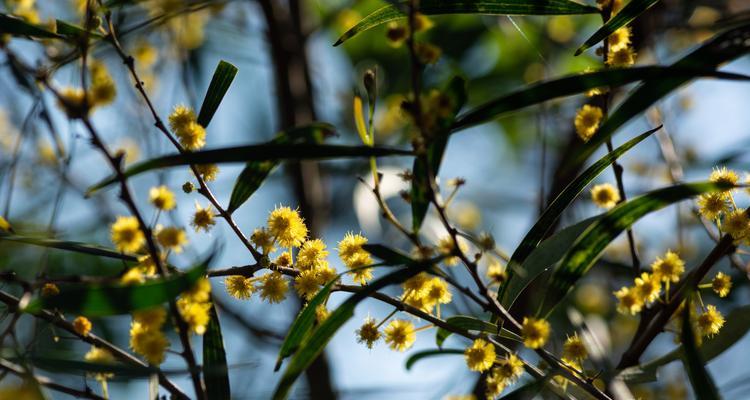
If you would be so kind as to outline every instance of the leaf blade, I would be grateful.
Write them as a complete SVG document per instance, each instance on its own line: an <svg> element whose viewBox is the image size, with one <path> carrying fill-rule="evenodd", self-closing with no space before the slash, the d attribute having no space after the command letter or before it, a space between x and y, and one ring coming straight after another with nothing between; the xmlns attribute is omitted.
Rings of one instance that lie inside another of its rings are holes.
<svg viewBox="0 0 750 400"><path fill-rule="evenodd" d="M207 127L213 117L235 77L239 68L224 60L220 60L213 75L206 93L198 116L197 121L202 127Z"/></svg>
<svg viewBox="0 0 750 400"><path fill-rule="evenodd" d="M426 358L442 355L454 355L463 354L465 350L457 349L433 349L429 350L425 350L414 353L408 358L405 364L406 370L410 370L416 362Z"/></svg>
<svg viewBox="0 0 750 400"><path fill-rule="evenodd" d="M694 336L694 332L690 320L690 311L692 307L692 296L688 295L687 302L683 312L681 340L685 351L684 364L696 398L710 400L717 400L721 398L712 378L706 369L700 356Z"/></svg>
<svg viewBox="0 0 750 400"><path fill-rule="evenodd" d="M227 400L231 399L230 390L230 382L228 374L228 368L223 337L217 311L213 303L210 309L210 320L203 338L203 352L204 378L206 389L206 393L210 399Z"/></svg>
<svg viewBox="0 0 750 400"><path fill-rule="evenodd" d="M609 36L617 30L631 22L644 12L657 3L660 0L631 0L616 14L611 18L576 50L575 56L579 55L584 51Z"/></svg>

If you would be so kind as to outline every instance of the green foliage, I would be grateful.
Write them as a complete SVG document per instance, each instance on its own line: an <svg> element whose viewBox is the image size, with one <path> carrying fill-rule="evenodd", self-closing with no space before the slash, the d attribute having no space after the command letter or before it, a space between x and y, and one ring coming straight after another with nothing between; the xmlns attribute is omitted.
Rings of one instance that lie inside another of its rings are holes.
<svg viewBox="0 0 750 400"><path fill-rule="evenodd" d="M603 40L620 28L626 25L638 17L642 13L657 3L660 0L632 0L625 5L619 12L610 19L599 29L582 45L576 50L575 55L579 55L584 51L599 42Z"/></svg>
<svg viewBox="0 0 750 400"><path fill-rule="evenodd" d="M207 127L213 117L236 75L238 71L237 67L223 60L222 59L217 66L202 104L197 120L200 125Z"/></svg>
<svg viewBox="0 0 750 400"><path fill-rule="evenodd" d="M227 400L231 399L230 390L230 383L223 336L219 319L216 307L212 304L209 315L210 321L206 329L203 340L203 362L205 373L205 383L207 395L210 399Z"/></svg>
<svg viewBox="0 0 750 400"><path fill-rule="evenodd" d="M687 296L686 305L683 310L681 332L681 339L685 355L684 362L688 376L692 385L696 398L711 400L720 398L718 391L701 358L696 341L691 320L692 296Z"/></svg>
<svg viewBox="0 0 750 400"><path fill-rule="evenodd" d="M461 349L434 349L432 350L427 350L416 352L410 355L405 364L405 369L410 370L416 362L426 358L430 358L435 356L448 355L462 355L465 351Z"/></svg>

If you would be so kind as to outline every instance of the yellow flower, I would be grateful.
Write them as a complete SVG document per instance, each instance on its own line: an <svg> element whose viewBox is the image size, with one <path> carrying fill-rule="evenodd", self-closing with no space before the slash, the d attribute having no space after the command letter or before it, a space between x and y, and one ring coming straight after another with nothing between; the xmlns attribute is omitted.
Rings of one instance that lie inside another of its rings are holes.
<svg viewBox="0 0 750 400"><path fill-rule="evenodd" d="M577 333L572 336L567 338L563 346L562 358L576 361L584 359L588 356L587 350L583 342L577 334Z"/></svg>
<svg viewBox="0 0 750 400"><path fill-rule="evenodd" d="M103 63L99 61L93 61L90 67L91 73L91 85L88 90L88 99L92 107L93 106L99 106L111 103L116 98L116 87L114 81Z"/></svg>
<svg viewBox="0 0 750 400"><path fill-rule="evenodd" d="M627 48L630 44L631 29L628 27L623 27L618 29L609 36L609 48L615 51Z"/></svg>
<svg viewBox="0 0 750 400"><path fill-rule="evenodd" d="M330 315L330 311L326 308L325 304L320 304L316 307L315 312L316 320L319 324L320 323L326 320Z"/></svg>
<svg viewBox="0 0 750 400"><path fill-rule="evenodd" d="M211 182L215 180L217 175L219 171L217 164L200 164L195 166L196 169L205 182Z"/></svg>
<svg viewBox="0 0 750 400"><path fill-rule="evenodd" d="M620 200L619 192L615 187L608 183L593 186L591 190L591 194L592 200L596 206L605 209L609 209L615 206Z"/></svg>
<svg viewBox="0 0 750 400"><path fill-rule="evenodd" d="M190 299L191 301L198 302L207 302L210 300L211 286L209 279L205 277L201 277L203 278L198 279L194 285L188 290L182 293L181 297Z"/></svg>
<svg viewBox="0 0 750 400"><path fill-rule="evenodd" d="M412 323L406 320L392 320L384 330L385 341L391 349L403 352L412 346L416 339L416 334L414 326Z"/></svg>
<svg viewBox="0 0 750 400"><path fill-rule="evenodd" d="M214 216L211 203L203 209L196 201L195 206L196 210L195 211L192 218L191 224L196 232L200 231L202 229L207 233L215 223Z"/></svg>
<svg viewBox="0 0 750 400"><path fill-rule="evenodd" d="M210 314L211 302L199 302L189 298L183 297L177 300L177 308L182 318L194 333L201 335L205 333L206 327L210 320Z"/></svg>
<svg viewBox="0 0 750 400"><path fill-rule="evenodd" d="M183 147L187 150L197 150L205 146L205 141L206 133L205 128L196 122L191 122L183 129L175 131L175 133Z"/></svg>
<svg viewBox="0 0 750 400"><path fill-rule="evenodd" d="M164 211L168 211L175 208L176 204L174 193L169 190L166 186L162 185L155 187L151 188L149 194L149 202L154 205L158 209Z"/></svg>
<svg viewBox="0 0 750 400"><path fill-rule="evenodd" d="M438 241L437 248L438 252L446 257L442 262L447 266L455 266L460 262L460 258L456 255L458 252L456 248L454 240L451 236L447 236L442 238ZM459 240L458 242L460 251L464 253L468 250L468 246L463 241Z"/></svg>
<svg viewBox="0 0 750 400"><path fill-rule="evenodd" d="M352 277L353 280L361 285L366 285L373 277L372 268L359 268L356 264L351 268L358 268L351 271L349 273ZM364 257L360 257L353 260L358 260L358 259L362 261L361 266L363 267L371 264L368 256Z"/></svg>
<svg viewBox="0 0 750 400"><path fill-rule="evenodd" d="M635 63L636 55L635 51L631 47L627 46L616 49L610 49L607 58L607 64L611 66L618 67L625 67L633 65Z"/></svg>
<svg viewBox="0 0 750 400"><path fill-rule="evenodd" d="M87 336L92 329L92 325L90 321L86 317L82 316L77 316L79 317L75 318L72 324L74 329L76 333L83 336Z"/></svg>
<svg viewBox="0 0 750 400"><path fill-rule="evenodd" d="M524 340L524 345L532 349L537 349L544 346L548 339L550 331L550 326L547 320L524 317L521 330L521 334Z"/></svg>
<svg viewBox="0 0 750 400"><path fill-rule="evenodd" d="M252 279L240 275L236 275L225 278L225 284L227 292L233 297L242 300L250 298L253 293L255 289Z"/></svg>
<svg viewBox="0 0 750 400"><path fill-rule="evenodd" d="M161 328L166 321L166 310L162 307L155 307L147 309L138 311L133 313L133 321L138 323L145 329L153 329L157 330Z"/></svg>
<svg viewBox="0 0 750 400"><path fill-rule="evenodd" d="M318 279L315 270L309 269L307 270L303 270L295 279L295 288L298 294L302 297L309 300L317 293L320 288Z"/></svg>
<svg viewBox="0 0 750 400"><path fill-rule="evenodd" d="M175 227L164 227L157 230L156 237L159 244L165 248L170 249L179 254L182 250L182 246L187 243L187 237L185 232L183 229Z"/></svg>
<svg viewBox="0 0 750 400"><path fill-rule="evenodd" d="M169 115L168 119L171 130L175 132L179 131L183 131L187 129L190 124L196 121L196 116L194 112L191 108L181 105L179 105L174 108L173 112Z"/></svg>
<svg viewBox="0 0 750 400"><path fill-rule="evenodd" d="M480 338L475 340L472 345L465 350L464 355L468 368L473 371L482 372L488 370L493 366L496 356L495 348L493 344L486 341Z"/></svg>
<svg viewBox="0 0 750 400"><path fill-rule="evenodd" d="M277 266L284 267L290 267L292 263L292 259L291 254L290 252L282 252L274 261L274 262Z"/></svg>
<svg viewBox="0 0 750 400"><path fill-rule="evenodd" d="M49 297L54 296L60 293L58 286L53 283L45 283L41 290L41 295L44 297Z"/></svg>
<svg viewBox="0 0 750 400"><path fill-rule="evenodd" d="M524 371L524 362L515 354L509 354L504 358L500 359L498 362L498 366L492 369L492 375L504 381L507 385L515 382L521 377Z"/></svg>
<svg viewBox="0 0 750 400"><path fill-rule="evenodd" d="M508 382L495 374L491 374L486 377L485 386L486 386L485 393L487 399L493 399L500 395L508 385Z"/></svg>
<svg viewBox="0 0 750 400"><path fill-rule="evenodd" d="M250 239L255 246L261 248L264 254L268 254L275 250L274 244L275 240L270 231L264 228L256 228L253 232ZM289 262L281 266L288 266L291 262L291 258L289 258ZM282 265L278 263L278 261L277 264Z"/></svg>
<svg viewBox="0 0 750 400"><path fill-rule="evenodd" d="M158 59L158 52L157 48L151 45L145 41L139 41L133 51L133 56L138 64L140 68L148 69L154 65Z"/></svg>
<svg viewBox="0 0 750 400"><path fill-rule="evenodd" d="M431 64L435 64L439 59L442 54L441 48L432 44L423 42L416 42L414 45L415 52L421 63L427 65Z"/></svg>
<svg viewBox="0 0 750 400"><path fill-rule="evenodd" d="M722 193L710 193L699 196L698 201L699 213L705 218L709 220L716 220L720 215L729 211L729 209L726 196Z"/></svg>
<svg viewBox="0 0 750 400"><path fill-rule="evenodd" d="M718 272L712 281L711 286L713 291L717 293L721 298L726 297L729 293L732 287L731 276L727 275L722 272Z"/></svg>
<svg viewBox="0 0 750 400"><path fill-rule="evenodd" d="M143 274L147 276L152 276L156 274L156 265L154 261L150 255L146 255L138 257L138 264L135 266L140 269Z"/></svg>
<svg viewBox="0 0 750 400"><path fill-rule="evenodd" d="M319 285L324 285L337 278L337 271L333 268L328 265L326 262L325 265L315 270L317 279Z"/></svg>
<svg viewBox="0 0 750 400"><path fill-rule="evenodd" d="M430 279L429 275L425 272L421 272L408 279L402 284L403 292L402 299L411 298L421 298L425 296L427 292Z"/></svg>
<svg viewBox="0 0 750 400"><path fill-rule="evenodd" d="M121 284L126 285L140 284L145 282L145 278L142 272L139 268L135 267L129 269L120 279Z"/></svg>
<svg viewBox="0 0 750 400"><path fill-rule="evenodd" d="M9 222L2 216L0 216L0 231L11 232L12 232L12 228Z"/></svg>
<svg viewBox="0 0 750 400"><path fill-rule="evenodd" d="M725 321L723 315L712 305L708 305L703 313L698 316L697 324L700 331L703 336L712 336L718 333L723 326Z"/></svg>
<svg viewBox="0 0 750 400"><path fill-rule="evenodd" d="M59 104L65 111L68 117L73 118L80 117L83 112L84 99L86 95L82 88L65 87L59 91L60 99Z"/></svg>
<svg viewBox="0 0 750 400"><path fill-rule="evenodd" d="M111 227L111 240L119 251L126 252L133 252L138 250L145 242L145 237L140 228L138 221L136 217L132 217L119 216Z"/></svg>
<svg viewBox="0 0 750 400"><path fill-rule="evenodd" d="M493 259L490 263L487 270L487 275L494 283L501 284L507 280L508 276L506 268L502 265L498 261Z"/></svg>
<svg viewBox="0 0 750 400"><path fill-rule="evenodd" d="M636 294L644 304L648 304L652 303L658 299L661 291L661 282L657 276L644 272L640 276L635 278L635 290Z"/></svg>
<svg viewBox="0 0 750 400"><path fill-rule="evenodd" d="M344 263L345 265L349 266L351 259L360 253L365 252L361 247L368 242L367 238L359 234L354 234L349 231L339 243L338 241L338 253L340 258Z"/></svg>
<svg viewBox="0 0 750 400"><path fill-rule="evenodd" d="M150 329L137 322L131 323L130 338L130 348L135 352L141 355L152 365L158 365L163 362L166 350L169 346L169 342L165 335L158 329Z"/></svg>
<svg viewBox="0 0 750 400"><path fill-rule="evenodd" d="M452 295L449 290L447 283L442 279L437 277L433 277L427 284L427 289L425 294L425 298L426 302L433 304L439 303L444 304L450 303L452 299Z"/></svg>
<svg viewBox="0 0 750 400"><path fill-rule="evenodd" d="M750 228L750 221L744 209L738 208L727 215L722 226L722 229L736 240L746 237Z"/></svg>
<svg viewBox="0 0 750 400"><path fill-rule="evenodd" d="M734 170L728 169L725 166L720 168L715 168L712 172L709 178L710 181L716 183L728 185L737 185L739 181L739 176Z"/></svg>
<svg viewBox="0 0 750 400"><path fill-rule="evenodd" d="M639 312L640 312L643 306L643 299L638 295L634 288L624 287L614 293L619 302L617 307L617 311L623 314L628 314L634 315Z"/></svg>
<svg viewBox="0 0 750 400"><path fill-rule="evenodd" d="M578 110L574 121L574 125L577 133L582 140L586 143L595 134L603 117L603 112L601 108L587 104Z"/></svg>
<svg viewBox="0 0 750 400"><path fill-rule="evenodd" d="M319 239L312 239L314 240L309 240L303 243L298 252L296 267L301 270L316 269L322 266L329 253L326 249L325 243Z"/></svg>
<svg viewBox="0 0 750 400"><path fill-rule="evenodd" d="M259 285L261 299L271 302L269 303L279 303L285 299L288 288L288 282L284 279L283 275L278 272L272 272L263 276Z"/></svg>
<svg viewBox="0 0 750 400"><path fill-rule="evenodd" d="M89 362L96 363L104 364L113 363L115 360L113 355L106 349L94 346L91 346L90 350L85 354L84 359Z"/></svg>
<svg viewBox="0 0 750 400"><path fill-rule="evenodd" d="M684 262L677 253L668 250L665 254L663 259L658 257L651 265L653 276L662 281L678 282L682 273L684 272L685 267Z"/></svg>
<svg viewBox="0 0 750 400"><path fill-rule="evenodd" d="M408 27L401 25L396 22L390 22L387 27L386 35L389 44L393 47L400 47L408 35Z"/></svg>
<svg viewBox="0 0 750 400"><path fill-rule="evenodd" d="M293 210L288 207L276 207L270 214L267 221L268 229L271 234L278 242L283 247L299 247L306 238L308 230L303 220L300 216L297 210Z"/></svg>
<svg viewBox="0 0 750 400"><path fill-rule="evenodd" d="M377 322L368 316L365 320L362 326L356 331L357 339L358 343L363 343L370 349L372 349L374 343L378 341L381 336L381 334L378 329Z"/></svg>

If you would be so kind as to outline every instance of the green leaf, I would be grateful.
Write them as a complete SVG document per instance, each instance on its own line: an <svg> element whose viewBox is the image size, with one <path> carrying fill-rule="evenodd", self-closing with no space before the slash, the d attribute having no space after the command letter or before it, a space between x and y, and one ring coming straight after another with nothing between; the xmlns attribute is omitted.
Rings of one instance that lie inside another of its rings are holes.
<svg viewBox="0 0 750 400"><path fill-rule="evenodd" d="M58 19L56 22L56 30L59 35L76 38L82 37L85 35L96 38L104 38L101 34L91 31L87 31L81 27Z"/></svg>
<svg viewBox="0 0 750 400"><path fill-rule="evenodd" d="M684 65L667 67L659 66L653 66L626 68L615 68L586 73L576 74L550 80L529 85L519 90L490 101L458 116L452 128L453 132L492 120L506 113L557 98L578 94L592 89L604 87L616 87L643 80L656 81L668 78L682 77L686 80L701 76L733 80L748 80L750 77L745 75L715 71L713 67L707 66L690 66Z"/></svg>
<svg viewBox="0 0 750 400"><path fill-rule="evenodd" d="M303 310L299 313L290 327L279 352L274 370L275 371L279 370L284 359L290 356L296 352L306 336L309 334L316 320L316 308L325 303L332 288L342 274L340 274L334 279L323 287L308 303Z"/></svg>
<svg viewBox="0 0 750 400"><path fill-rule="evenodd" d="M682 321L681 337L685 355L684 360L684 364L696 398L704 400L719 399L721 398L711 376L706 369L697 347L693 329L690 318L690 312L692 307L692 296L689 295L683 312Z"/></svg>
<svg viewBox="0 0 750 400"><path fill-rule="evenodd" d="M603 157L570 182L548 206L522 240L512 255L508 263L508 280L501 290L498 295L504 305L510 308L523 287L546 268L554 264L567 248L577 236L567 235L560 236L556 241L550 243L555 245L556 252L547 249L539 254L538 259L526 264L527 258L544 238L548 231L586 186L623 154L661 128L661 126L644 133L630 140ZM526 280L521 283L515 275L516 270L527 272ZM575 226L589 226L577 224ZM554 254L560 256L550 257Z"/></svg>
<svg viewBox="0 0 750 400"><path fill-rule="evenodd" d="M184 291L191 288L199 278L205 276L207 261L181 274L173 274L165 278L161 278L134 285L110 284L78 284L66 286L61 286L59 295L37 298L30 301L23 311L31 313L38 312L43 309L57 309L61 311L92 317L97 317L124 314L157 306L175 298Z"/></svg>
<svg viewBox="0 0 750 400"><path fill-rule="evenodd" d="M469 0L455 1L433 0L420 0L419 5L419 12L426 15L467 14L506 15L561 15L598 13L598 9L567 0ZM387 5L375 11L367 16L340 37L333 46L337 46L356 35L380 25L407 17L407 13L401 10L407 7L408 2L402 1L395 4Z"/></svg>
<svg viewBox="0 0 750 400"><path fill-rule="evenodd" d="M43 38L62 38L62 36L48 30L44 28L27 22L20 18L6 14L0 13L0 34L5 34Z"/></svg>
<svg viewBox="0 0 750 400"><path fill-rule="evenodd" d="M750 329L750 305L734 308L726 318L726 322L718 334L712 337L705 338L699 350L701 359L706 363L718 356L731 347L744 337ZM684 358L685 354L682 344L668 353L662 356L638 366L627 368L621 372L621 376L628 382L639 383L653 381L657 380L657 372L659 368L672 362Z"/></svg>
<svg viewBox="0 0 750 400"><path fill-rule="evenodd" d="M458 349L435 349L431 350L426 350L417 352L410 355L405 364L405 368L409 371L416 362L426 358L443 355L462 355L464 352L464 350Z"/></svg>
<svg viewBox="0 0 750 400"><path fill-rule="evenodd" d="M205 96L198 116L197 121L202 127L207 127L214 115L230 86L236 75L239 70L233 65L223 60L221 60L217 66Z"/></svg>
<svg viewBox="0 0 750 400"><path fill-rule="evenodd" d="M649 8L655 4L660 0L631 0L616 14L610 19L587 40L575 53L576 57L584 51L612 34L618 29L628 24Z"/></svg>
<svg viewBox="0 0 750 400"><path fill-rule="evenodd" d="M400 283L427 269L430 264L416 264L390 273L366 286L362 287L360 291L349 297L335 310L308 336L304 339L288 365L274 393L273 399L278 400L287 398L292 385L301 374L323 350L326 345L341 326L353 316L356 305L373 293L387 286Z"/></svg>
<svg viewBox="0 0 750 400"><path fill-rule="evenodd" d="M411 151L385 147L330 145L319 145L315 146L290 144L259 144L206 150L168 155L138 163L126 169L122 174L127 178L155 169L195 164L228 163L255 161L316 159L361 158L388 156L401 156L412 155ZM91 195L93 192L117 182L117 178L113 176L94 185L87 190L87 195Z"/></svg>
<svg viewBox="0 0 750 400"><path fill-rule="evenodd" d="M569 171L585 161L622 126L636 116L647 109L657 101L691 80L692 76L676 75L659 79L650 79L644 82L627 97L602 125L597 132L578 153L569 158L562 167L563 172ZM750 36L750 22L746 22L736 28L723 32L705 43L672 65L677 68L714 69L750 51L750 47L744 43Z"/></svg>
<svg viewBox="0 0 750 400"><path fill-rule="evenodd" d="M0 240L6 240L21 243L57 249L92 255L97 256L123 260L128 261L137 261L137 257L119 252L113 249L106 248L91 244L53 239L42 238L38 238L16 235L12 235L0 233Z"/></svg>
<svg viewBox="0 0 750 400"><path fill-rule="evenodd" d="M392 249L386 246L379 244L366 244L361 247L374 256L384 261L384 265L410 265L416 262L408 255L398 250Z"/></svg>
<svg viewBox="0 0 750 400"><path fill-rule="evenodd" d="M238 177L233 188L227 212L232 213L248 200L251 196L261 185L266 178L279 163L278 160L267 160L263 161L249 161ZM310 123L312 124L294 128L278 133L275 138L268 142L270 144L285 144L292 143L321 144L325 138L332 135L334 131L334 126L324 123Z"/></svg>
<svg viewBox="0 0 750 400"><path fill-rule="evenodd" d="M465 331L478 331L483 333L498 334L502 337L513 340L520 340L519 336L511 332L504 329L499 330L497 325L474 317L462 315L447 318L445 322L458 329ZM443 328L438 328L436 335L436 343L438 347L441 347L444 342L453 332L447 330Z"/></svg>
<svg viewBox="0 0 750 400"><path fill-rule="evenodd" d="M626 229L642 217L666 206L700 194L724 190L732 187L723 184L707 182L698 182L675 185L652 191L626 202L622 203L605 213L582 233L574 243L552 275L540 309L537 315L546 316L557 306L581 277L589 271L607 245Z"/></svg>
<svg viewBox="0 0 750 400"><path fill-rule="evenodd" d="M209 399L228 400L231 398L230 393L230 385L226 355L220 323L215 306L212 304L210 310L210 320L203 338L203 360L206 392Z"/></svg>
<svg viewBox="0 0 750 400"><path fill-rule="evenodd" d="M438 122L441 125L435 139L427 145L426 154L421 154L415 158L412 170L413 174L410 197L412 212L412 228L414 232L418 232L428 211L432 191L430 183L430 179L437 176L444 152L449 139L449 130L454 120L455 115L466 102L466 81L460 77L453 77L449 83L444 93L451 101L455 113L449 117Z"/></svg>
<svg viewBox="0 0 750 400"><path fill-rule="evenodd" d="M551 374L546 374L544 377L533 380L519 387L506 395L501 397L501 400L524 400L536 398L537 395L542 391L549 381L555 375Z"/></svg>

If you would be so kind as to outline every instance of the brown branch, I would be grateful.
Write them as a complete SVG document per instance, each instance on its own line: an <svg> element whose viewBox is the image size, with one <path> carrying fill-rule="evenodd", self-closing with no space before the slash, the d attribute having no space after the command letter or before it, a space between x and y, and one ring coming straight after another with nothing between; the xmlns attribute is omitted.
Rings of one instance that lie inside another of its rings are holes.
<svg viewBox="0 0 750 400"><path fill-rule="evenodd" d="M62 385L45 376L37 375L33 375L20 366L0 357L0 369L6 371L23 378L30 376L39 384L52 390L67 394L73 397L98 400L106 400L105 398L94 393L88 386L83 390L77 389Z"/></svg>

